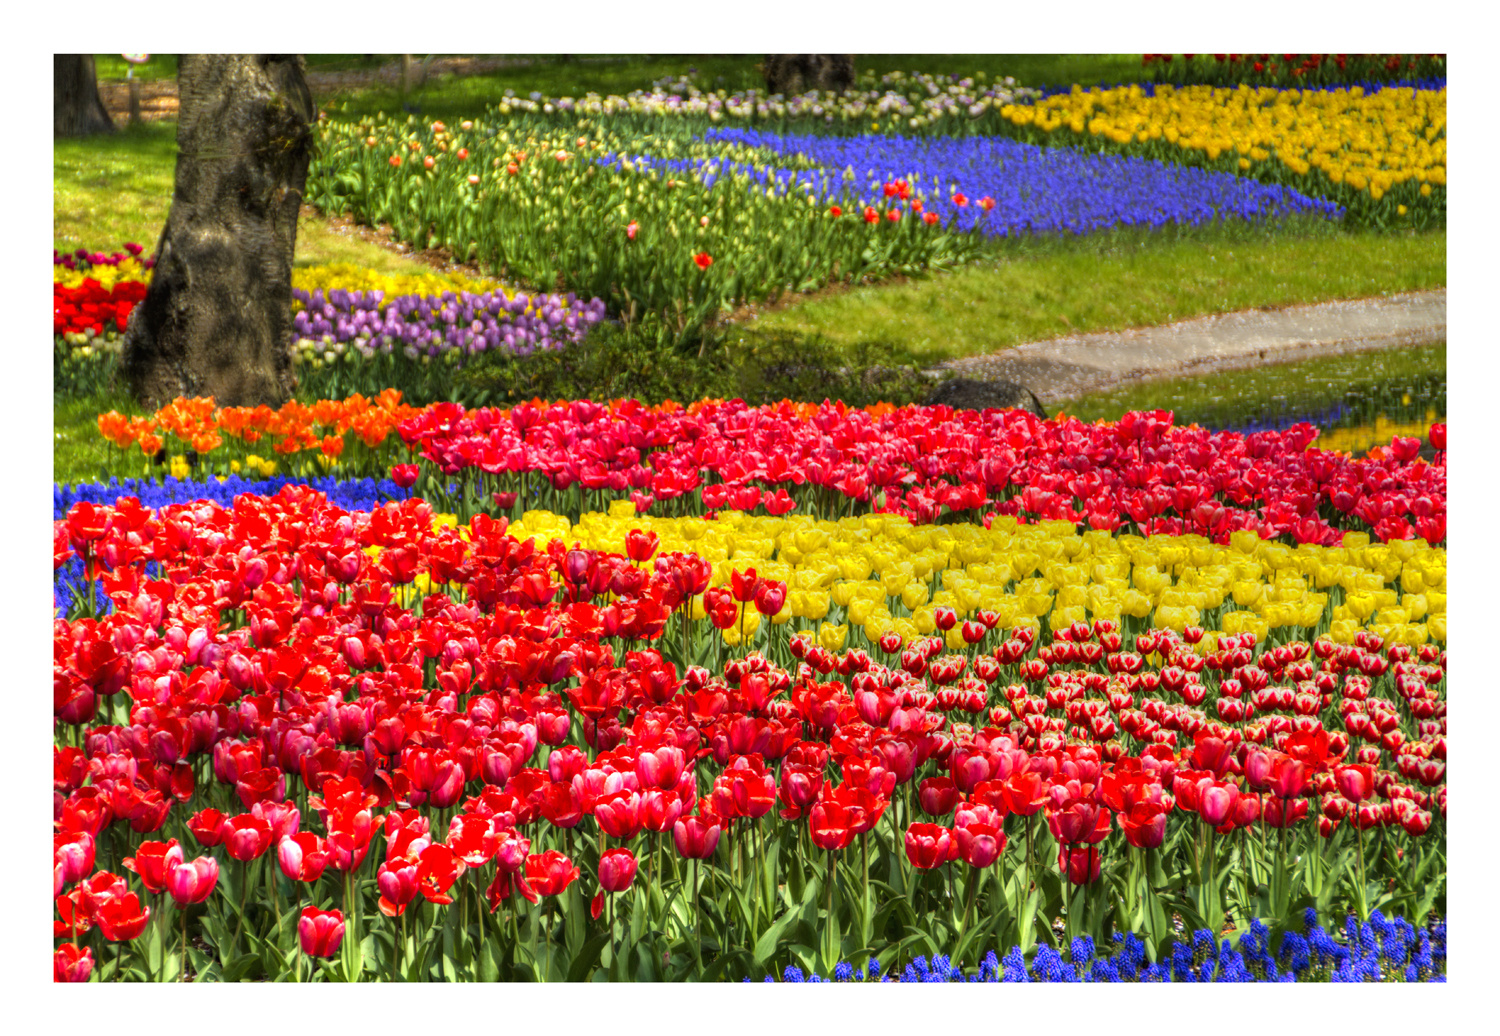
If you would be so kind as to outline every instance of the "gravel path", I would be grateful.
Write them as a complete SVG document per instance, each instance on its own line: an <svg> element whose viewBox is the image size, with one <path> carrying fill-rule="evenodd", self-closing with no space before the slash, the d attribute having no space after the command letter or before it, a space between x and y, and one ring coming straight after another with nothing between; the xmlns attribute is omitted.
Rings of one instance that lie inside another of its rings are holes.
<svg viewBox="0 0 1500 1036"><path fill-rule="evenodd" d="M928 373L940 374L952 371L968 378L1014 380L1032 389L1045 404L1109 389L1126 381L1146 381L1395 346L1424 344L1446 339L1446 288L1389 296L1217 314L1163 326L1069 336L1025 344L983 356L948 361Z"/></svg>

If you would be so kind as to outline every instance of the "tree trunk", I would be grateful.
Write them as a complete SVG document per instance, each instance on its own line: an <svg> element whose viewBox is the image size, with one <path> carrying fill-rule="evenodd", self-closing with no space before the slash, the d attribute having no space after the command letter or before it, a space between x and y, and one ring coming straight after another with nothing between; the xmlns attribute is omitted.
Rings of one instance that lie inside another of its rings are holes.
<svg viewBox="0 0 1500 1036"><path fill-rule="evenodd" d="M854 55L780 55L766 55L762 67L768 93L791 96L813 90L841 93L852 87L855 78Z"/></svg>
<svg viewBox="0 0 1500 1036"><path fill-rule="evenodd" d="M76 55L54 54L54 137L76 137L112 132L116 129L102 101L98 89L93 55Z"/></svg>
<svg viewBox="0 0 1500 1036"><path fill-rule="evenodd" d="M156 249L153 278L145 299L135 310L125 336L123 368L132 394L145 405L159 406L177 396L212 396L220 406L278 404L288 398L295 383L291 371L291 272L298 216L312 151L315 110L301 55L183 55L179 60L179 127L174 192L168 219Z"/></svg>

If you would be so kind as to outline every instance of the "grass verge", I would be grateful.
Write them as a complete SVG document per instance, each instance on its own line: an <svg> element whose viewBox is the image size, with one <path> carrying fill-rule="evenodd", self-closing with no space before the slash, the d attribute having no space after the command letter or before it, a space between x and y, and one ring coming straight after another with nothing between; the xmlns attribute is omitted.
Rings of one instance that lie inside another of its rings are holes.
<svg viewBox="0 0 1500 1036"><path fill-rule="evenodd" d="M1229 227L1185 231L1176 236L1127 231L1003 246L996 257L952 272L823 294L758 314L749 324L760 331L823 337L841 347L878 343L893 363L932 363L1071 334L1157 325L1207 314L1431 289L1446 285L1446 231L1401 234L1313 225L1298 229Z"/></svg>
<svg viewBox="0 0 1500 1036"><path fill-rule="evenodd" d="M1127 386L1062 402L1057 410L1086 421L1115 420L1128 411L1172 409L1179 424L1196 423L1212 428L1240 425L1252 421L1311 414L1357 400L1366 400L1387 412L1406 406L1425 406L1440 395L1441 411L1446 413L1446 392L1434 393L1445 381L1447 365L1446 341L1415 346L1390 348Z"/></svg>

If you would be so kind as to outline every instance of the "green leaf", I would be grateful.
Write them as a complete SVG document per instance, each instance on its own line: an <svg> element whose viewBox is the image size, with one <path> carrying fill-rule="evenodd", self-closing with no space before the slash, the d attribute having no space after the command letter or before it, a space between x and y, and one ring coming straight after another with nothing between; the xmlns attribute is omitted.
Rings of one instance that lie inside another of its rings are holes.
<svg viewBox="0 0 1500 1036"><path fill-rule="evenodd" d="M222 973L222 980L226 982L235 982L240 981L261 965L259 954L247 953L235 957L224 966ZM200 967L197 958L193 956L196 951L191 951L190 956L193 960L195 970Z"/></svg>
<svg viewBox="0 0 1500 1036"><path fill-rule="evenodd" d="M794 908L787 911L769 927L756 943L751 956L754 966L761 967L773 956L787 928L801 916L801 909Z"/></svg>
<svg viewBox="0 0 1500 1036"><path fill-rule="evenodd" d="M572 982L585 981L598 963L603 949L611 940L611 933L605 932L594 936L585 942L577 956L573 960L568 971L567 981Z"/></svg>
<svg viewBox="0 0 1500 1036"><path fill-rule="evenodd" d="M750 957L742 947L721 954L704 972L701 981L705 982L720 981L727 970L732 963L739 963L741 968ZM736 974L736 978L744 977Z"/></svg>

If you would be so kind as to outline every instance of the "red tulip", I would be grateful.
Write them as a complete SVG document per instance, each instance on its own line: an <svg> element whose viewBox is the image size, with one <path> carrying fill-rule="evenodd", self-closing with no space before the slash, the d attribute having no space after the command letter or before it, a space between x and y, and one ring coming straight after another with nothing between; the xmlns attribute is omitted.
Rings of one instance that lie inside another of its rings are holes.
<svg viewBox="0 0 1500 1036"><path fill-rule="evenodd" d="M1292 798L1302 795L1306 787L1306 768L1304 763L1290 756L1278 755L1274 760L1267 789L1273 796L1284 799Z"/></svg>
<svg viewBox="0 0 1500 1036"><path fill-rule="evenodd" d="M922 810L930 816L941 817L951 813L962 799L962 794L956 786L951 778L938 776L924 779L918 785L918 802Z"/></svg>
<svg viewBox="0 0 1500 1036"><path fill-rule="evenodd" d="M931 869L956 859L958 855L958 845L951 830L939 825L924 823L915 823L909 826L905 836L905 850L911 864L920 869Z"/></svg>
<svg viewBox="0 0 1500 1036"><path fill-rule="evenodd" d="M54 836L54 862L61 870L62 878L65 883L73 883L81 880L94 869L96 854L94 838L85 831L59 832ZM144 874L143 881L152 892L161 892L160 881L153 889ZM122 862L127 869L135 869L133 860L128 858ZM164 853L167 846L176 844L174 840L168 843L142 843L142 848L149 844L162 844Z"/></svg>
<svg viewBox="0 0 1500 1036"><path fill-rule="evenodd" d="M217 884L219 868L217 860L212 857L201 856L191 861L181 862L168 867L166 871L166 890L179 908L203 902L213 891Z"/></svg>
<svg viewBox="0 0 1500 1036"><path fill-rule="evenodd" d="M622 788L600 798L595 804L595 818L600 828L607 836L621 840L629 840L639 834L643 828L642 799L638 792Z"/></svg>
<svg viewBox="0 0 1500 1036"><path fill-rule="evenodd" d="M134 857L125 858L121 863L126 869L136 872L148 891L159 894L165 890L166 869L183 861L183 853L176 838L165 842L145 841L140 844Z"/></svg>
<svg viewBox="0 0 1500 1036"><path fill-rule="evenodd" d="M1374 768L1363 764L1348 764L1336 769L1334 775L1338 788L1345 798L1356 805L1370 797L1374 789Z"/></svg>
<svg viewBox="0 0 1500 1036"><path fill-rule="evenodd" d="M345 924L342 912L338 910L323 911L309 905L301 913L298 923L298 933L301 950L304 955L312 957L330 958L338 954L345 932Z"/></svg>
<svg viewBox="0 0 1500 1036"><path fill-rule="evenodd" d="M462 813L453 817L447 842L454 853L467 867L479 867L488 863L497 851L500 839L492 821L488 818L469 813Z"/></svg>
<svg viewBox="0 0 1500 1036"><path fill-rule="evenodd" d="M417 890L430 902L445 905L452 903L452 897L448 895L449 890L467 868L464 862L458 858L450 847L440 842L425 847L418 856L415 879Z"/></svg>
<svg viewBox="0 0 1500 1036"><path fill-rule="evenodd" d="M638 563L650 560L656 553L659 543L659 536L654 532L644 532L638 529L630 529L626 535L626 554L633 561Z"/></svg>
<svg viewBox="0 0 1500 1036"><path fill-rule="evenodd" d="M847 804L841 797L827 796L812 806L809 816L809 834L814 844L821 849L832 851L844 849L851 843L865 817L863 808Z"/></svg>
<svg viewBox="0 0 1500 1036"><path fill-rule="evenodd" d="M583 798L573 784L569 783L550 783L544 789L540 807L541 815L550 823L559 828L570 829L577 826L585 815Z"/></svg>
<svg viewBox="0 0 1500 1036"><path fill-rule="evenodd" d="M1050 801L1048 779L1034 771L1015 771L1005 781L1005 795L1008 812L1020 816L1031 816L1038 812Z"/></svg>
<svg viewBox="0 0 1500 1036"><path fill-rule="evenodd" d="M1275 828L1289 827L1307 817L1309 813L1309 802L1306 798L1288 799L1269 797L1264 804L1262 814L1265 825Z"/></svg>
<svg viewBox="0 0 1500 1036"><path fill-rule="evenodd" d="M1063 846L1059 848L1058 866L1065 874L1070 883L1076 885L1088 884L1099 879L1101 871L1101 853L1095 845L1073 847Z"/></svg>
<svg viewBox="0 0 1500 1036"><path fill-rule="evenodd" d="M278 844L278 862L283 874L293 881L314 882L321 876L329 861L329 854L325 840L310 832L301 832L282 838Z"/></svg>
<svg viewBox="0 0 1500 1036"><path fill-rule="evenodd" d="M556 850L549 850L542 855L528 855L525 866L526 880L539 896L558 896L575 880L580 876L580 871L567 856Z"/></svg>
<svg viewBox="0 0 1500 1036"><path fill-rule="evenodd" d="M1224 824L1232 814L1240 795L1238 788L1229 782L1215 780L1204 784L1199 787L1198 813L1206 823L1215 827Z"/></svg>
<svg viewBox="0 0 1500 1036"><path fill-rule="evenodd" d="M1108 810L1089 800L1079 798L1060 809L1049 811L1047 815L1048 827L1058 842L1066 844L1096 843L1108 835L1111 829L1111 815Z"/></svg>
<svg viewBox="0 0 1500 1036"><path fill-rule="evenodd" d="M377 872L377 887L380 893L378 907L386 917L400 917L418 894L417 877L417 860L413 857L395 857L381 864Z"/></svg>
<svg viewBox="0 0 1500 1036"><path fill-rule="evenodd" d="M108 899L100 905L97 915L97 922L101 932L107 940L114 942L135 940L144 929L150 917L150 909L142 906L138 894L131 892L125 895Z"/></svg>
<svg viewBox="0 0 1500 1036"><path fill-rule="evenodd" d="M674 842L679 855L686 859L709 859L715 851L721 832L720 824L717 817L698 815L688 815L680 818L673 827Z"/></svg>
<svg viewBox="0 0 1500 1036"><path fill-rule="evenodd" d="M1216 779L1222 777L1233 755L1233 747L1227 741L1200 730L1194 737L1194 747L1189 757L1194 769L1209 770Z"/></svg>
<svg viewBox="0 0 1500 1036"><path fill-rule="evenodd" d="M615 893L624 891L630 887L638 870L638 861L633 852L626 848L617 848L604 851L599 862L599 883L605 891Z"/></svg>
<svg viewBox="0 0 1500 1036"><path fill-rule="evenodd" d="M415 464L399 464L391 466L390 475L393 482L400 488L406 489L415 484L419 474L419 466Z"/></svg>
<svg viewBox="0 0 1500 1036"><path fill-rule="evenodd" d="M94 962L91 948L81 948L71 943L65 943L54 952L54 982L87 982L91 975Z"/></svg>
<svg viewBox="0 0 1500 1036"><path fill-rule="evenodd" d="M971 867L982 869L992 865L999 857L1005 848L1007 837L997 824L970 823L954 829L954 836L960 855Z"/></svg>
<svg viewBox="0 0 1500 1036"><path fill-rule="evenodd" d="M247 861L260 857L271 845L271 830L265 820L247 813L238 815L227 820L224 829L224 845L229 855L236 860Z"/></svg>
<svg viewBox="0 0 1500 1036"><path fill-rule="evenodd" d="M1128 843L1136 848L1151 849L1160 847L1164 839L1167 812L1171 808L1164 803L1144 801L1131 804L1127 810L1119 814L1120 825Z"/></svg>

